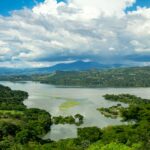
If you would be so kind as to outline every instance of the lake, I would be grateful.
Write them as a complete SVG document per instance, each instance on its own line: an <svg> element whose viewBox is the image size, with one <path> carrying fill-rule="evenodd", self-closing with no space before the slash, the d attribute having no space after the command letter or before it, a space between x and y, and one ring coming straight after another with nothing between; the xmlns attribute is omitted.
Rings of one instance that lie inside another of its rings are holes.
<svg viewBox="0 0 150 150"><path fill-rule="evenodd" d="M104 94L118 94L127 93L136 95L141 97L144 98L150 99L150 88L69 88L57 87L53 85L43 84L36 82L28 81L30 82L16 82L0 81L0 85L1 84L8 86L15 90L20 90L27 91L29 94L29 98L23 102L29 108L38 108L43 109L47 111L53 116L63 115L64 116L70 115L74 115L78 113L84 116L84 124L79 127L86 127L95 126L103 128L109 125L113 125L122 124L121 119L113 119L107 118L102 115L101 115L99 111L97 111L97 108L102 107L109 107L118 104L118 103L105 100L103 97ZM77 136L77 129L78 127L74 125L70 125L66 124L68 125L53 125L51 128L51 132L44 136L45 139L51 138L52 140L56 140L68 138L73 138Z"/></svg>

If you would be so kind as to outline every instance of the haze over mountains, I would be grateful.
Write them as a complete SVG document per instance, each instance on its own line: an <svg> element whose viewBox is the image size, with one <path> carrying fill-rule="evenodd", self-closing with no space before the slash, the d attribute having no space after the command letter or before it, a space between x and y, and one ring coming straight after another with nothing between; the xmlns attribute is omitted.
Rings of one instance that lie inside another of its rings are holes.
<svg viewBox="0 0 150 150"><path fill-rule="evenodd" d="M58 71L80 71L94 69L103 69L114 68L123 67L123 65L119 64L103 64L95 62L89 62L79 61L75 61L77 62L67 63L69 64L63 63L61 63L50 67L36 68L6 68L4 67L0 68L0 75L19 75L26 74L24 75L29 74L44 74L53 72Z"/></svg>

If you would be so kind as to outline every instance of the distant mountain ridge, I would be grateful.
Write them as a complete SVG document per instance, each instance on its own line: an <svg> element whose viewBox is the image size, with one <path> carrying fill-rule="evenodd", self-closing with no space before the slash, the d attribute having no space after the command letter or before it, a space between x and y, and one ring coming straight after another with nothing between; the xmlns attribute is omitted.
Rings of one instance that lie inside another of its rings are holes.
<svg viewBox="0 0 150 150"><path fill-rule="evenodd" d="M110 65L106 64L102 64L95 62L89 62L79 61L75 61L77 62L67 63L63 63L57 64L51 67L35 68L28 68L24 69L18 68L6 68L4 67L0 68L0 75L18 75L35 74L44 74L53 72L58 71L80 71L94 69L103 69L116 68L121 67L124 65L116 64Z"/></svg>

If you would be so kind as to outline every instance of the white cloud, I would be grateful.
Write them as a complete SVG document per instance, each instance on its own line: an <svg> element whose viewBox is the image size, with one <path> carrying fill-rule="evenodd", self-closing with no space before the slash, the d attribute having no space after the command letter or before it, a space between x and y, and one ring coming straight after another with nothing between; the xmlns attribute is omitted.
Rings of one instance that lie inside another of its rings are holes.
<svg viewBox="0 0 150 150"><path fill-rule="evenodd" d="M41 3L37 6L33 8L33 12L39 14L45 14L45 15L49 14L53 15L57 15L57 9L58 5L61 5L56 3L58 2L55 0L45 0L45 2L43 3Z"/></svg>
<svg viewBox="0 0 150 150"><path fill-rule="evenodd" d="M134 0L91 0L93 1L85 0L70 0L69 4L61 3L57 4L55 0L45 0L45 2L37 5L32 10L26 9L13 12L11 16L5 17L0 16L0 57L1 65L11 66L15 65L22 66L45 66L53 64L59 61L65 61L78 59L86 60L103 61L103 63L114 62L116 63L128 55L132 55L142 53L150 53L150 8L138 8L138 10L125 14L124 9L134 3Z"/></svg>
<svg viewBox="0 0 150 150"><path fill-rule="evenodd" d="M80 19L90 19L99 17L101 15L106 16L110 16L114 15L116 16L120 16L124 15L124 11L127 7L132 6L133 3L135 3L135 0L95 0L68 0L68 2L67 4L62 2L58 4L56 0L45 0L45 2L40 4L37 6L33 8L33 12L37 14L46 15L54 15L57 17L63 16L68 18L69 18L71 14L73 18ZM65 16L64 15L65 13Z"/></svg>
<svg viewBox="0 0 150 150"><path fill-rule="evenodd" d="M136 1L134 0L70 0L71 2L72 3L82 10L86 18L87 17L98 17L99 15L103 15L110 16L115 15L119 16L124 14L124 11L123 10L129 6L130 6Z"/></svg>

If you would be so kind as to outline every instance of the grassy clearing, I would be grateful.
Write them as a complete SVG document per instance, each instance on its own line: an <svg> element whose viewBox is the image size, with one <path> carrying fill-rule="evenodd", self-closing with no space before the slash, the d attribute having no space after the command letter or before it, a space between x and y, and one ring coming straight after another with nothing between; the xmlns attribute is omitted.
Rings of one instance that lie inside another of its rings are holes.
<svg viewBox="0 0 150 150"><path fill-rule="evenodd" d="M21 120L10 118L2 118L1 117L0 122L4 122L11 123L17 125L21 125L23 122Z"/></svg>
<svg viewBox="0 0 150 150"><path fill-rule="evenodd" d="M74 107L79 105L80 103L76 101L68 101L63 103L59 106L60 110L66 110Z"/></svg>
<svg viewBox="0 0 150 150"><path fill-rule="evenodd" d="M73 98L69 98L63 97L55 96L51 98L55 99L59 99L57 100L61 99L69 101L75 101L77 100Z"/></svg>
<svg viewBox="0 0 150 150"><path fill-rule="evenodd" d="M21 119L18 119L24 115L25 114L21 111L11 110L0 110L0 123L4 122L8 123L12 123L17 125L21 125L23 122L22 123ZM19 117L16 117L17 116Z"/></svg>
<svg viewBox="0 0 150 150"><path fill-rule="evenodd" d="M64 111L68 109L72 108L79 105L81 103L76 100L78 99L70 98L55 96L51 97L54 99L60 100L64 100L66 101L62 103L59 107L60 110Z"/></svg>
<svg viewBox="0 0 150 150"><path fill-rule="evenodd" d="M23 112L22 111L10 110L0 110L0 114L5 114L18 115L23 115Z"/></svg>

